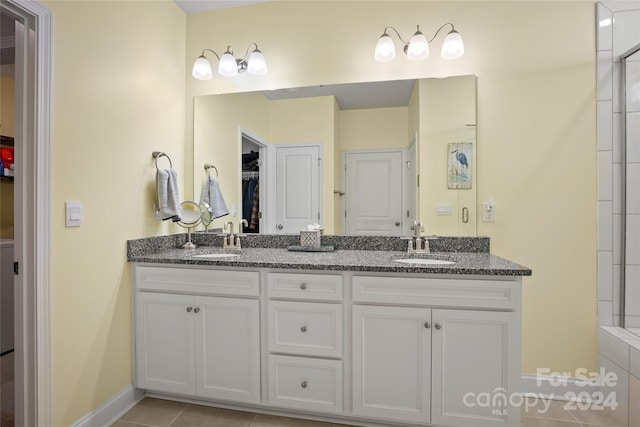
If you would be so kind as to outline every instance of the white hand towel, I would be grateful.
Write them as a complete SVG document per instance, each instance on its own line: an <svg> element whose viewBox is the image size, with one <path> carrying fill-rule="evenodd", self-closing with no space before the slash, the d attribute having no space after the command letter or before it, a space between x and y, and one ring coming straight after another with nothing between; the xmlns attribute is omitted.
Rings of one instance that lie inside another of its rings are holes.
<svg viewBox="0 0 640 427"><path fill-rule="evenodd" d="M208 210L214 219L228 215L229 211L228 209L220 188L219 181L213 177L208 177L203 185L201 201L204 202L208 206Z"/></svg>
<svg viewBox="0 0 640 427"><path fill-rule="evenodd" d="M176 171L172 169L168 169L164 170L158 170L156 178L156 184L158 207L162 219L165 220L171 219L175 222L180 220L180 205L177 175Z"/></svg>

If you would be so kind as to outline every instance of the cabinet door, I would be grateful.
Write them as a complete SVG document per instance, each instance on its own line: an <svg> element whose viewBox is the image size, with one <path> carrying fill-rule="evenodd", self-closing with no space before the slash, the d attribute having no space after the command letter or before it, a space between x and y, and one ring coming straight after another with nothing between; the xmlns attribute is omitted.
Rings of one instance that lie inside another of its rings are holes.
<svg viewBox="0 0 640 427"><path fill-rule="evenodd" d="M353 414L359 416L381 418L394 421L409 421L423 423L428 423L430 418L430 402L429 391L431 362L430 357L431 329L429 323L431 310L422 308L378 307L372 306L353 306Z"/></svg>
<svg viewBox="0 0 640 427"><path fill-rule="evenodd" d="M136 387L144 389L164 392L193 395L195 391L194 348L195 340L193 318L194 297L190 296L154 293L139 292L136 296L135 330L136 334Z"/></svg>
<svg viewBox="0 0 640 427"><path fill-rule="evenodd" d="M260 403L260 350L259 327L259 304L258 300L208 297L199 297L194 308L196 323L196 350L197 392L198 396L237 402Z"/></svg>
<svg viewBox="0 0 640 427"><path fill-rule="evenodd" d="M518 316L512 312L494 312L463 310L433 310L432 361L432 424L455 426L463 425L473 418L473 426L512 426L519 425L520 409L509 405L510 393L519 392L520 360L520 330Z"/></svg>

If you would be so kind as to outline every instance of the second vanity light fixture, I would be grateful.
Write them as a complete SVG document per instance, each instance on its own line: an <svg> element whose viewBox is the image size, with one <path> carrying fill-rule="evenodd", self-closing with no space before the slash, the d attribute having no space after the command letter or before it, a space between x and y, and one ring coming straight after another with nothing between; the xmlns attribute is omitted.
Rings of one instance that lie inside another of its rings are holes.
<svg viewBox="0 0 640 427"><path fill-rule="evenodd" d="M443 43L440 56L444 59L457 59L464 55L464 44L462 38L451 23L446 23L439 28L429 41L420 30L419 25L417 26L417 30L409 42L406 42L395 28L390 26L386 27L375 48L375 60L379 62L389 62L395 60L395 46L387 30L393 30L404 45L404 51L409 60L421 60L426 59L429 55L429 45L436 37L441 30L447 26L451 26L451 30L446 37Z"/></svg>
<svg viewBox="0 0 640 427"><path fill-rule="evenodd" d="M204 49L201 54L194 63L192 71L193 77L199 80L211 80L213 75L211 64L205 55L206 51L213 53L218 59L218 73L223 76L228 77L232 77L236 76L240 73L246 71L250 74L257 75L263 75L267 73L267 65L263 54L258 48L257 43L251 43L247 49L244 57L240 59L235 59L231 46L228 46L224 54L220 56L214 51L210 49ZM252 47L254 48L249 55L249 53Z"/></svg>

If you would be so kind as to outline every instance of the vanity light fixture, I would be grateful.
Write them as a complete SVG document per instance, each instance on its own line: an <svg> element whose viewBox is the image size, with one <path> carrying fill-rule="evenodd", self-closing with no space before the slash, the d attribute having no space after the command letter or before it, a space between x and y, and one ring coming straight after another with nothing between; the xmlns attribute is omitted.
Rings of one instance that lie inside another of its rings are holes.
<svg viewBox="0 0 640 427"><path fill-rule="evenodd" d="M419 26L409 42L406 42L395 28L390 26L385 27L384 31L377 43L374 57L377 62L389 62L395 60L395 46L391 37L386 30L393 30L404 45L403 49L409 60L421 60L426 59L429 55L429 45L436 37L441 30L447 26L451 26L451 30L446 37L443 43L440 56L444 59L457 59L464 55L464 44L460 35L451 23L446 23L437 30L432 38L429 41L420 30Z"/></svg>
<svg viewBox="0 0 640 427"><path fill-rule="evenodd" d="M245 56L240 59L235 59L230 45L221 57L214 51L210 49L204 49L201 54L194 63L192 71L193 77L199 80L210 80L213 75L211 64L205 55L206 50L212 53L218 58L218 73L223 76L228 77L233 77L244 71L254 75L263 75L267 73L267 65L263 54L258 48L257 43L251 43L247 49ZM254 47L250 54L249 53L252 47Z"/></svg>

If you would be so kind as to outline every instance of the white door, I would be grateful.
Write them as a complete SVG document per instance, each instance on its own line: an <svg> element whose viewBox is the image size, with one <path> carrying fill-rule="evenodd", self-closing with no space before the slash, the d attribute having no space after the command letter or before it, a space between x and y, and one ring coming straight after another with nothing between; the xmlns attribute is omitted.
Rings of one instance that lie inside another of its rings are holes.
<svg viewBox="0 0 640 427"><path fill-rule="evenodd" d="M193 318L194 296L141 292L136 296L136 388L173 393L193 395L195 391L194 343L195 339Z"/></svg>
<svg viewBox="0 0 640 427"><path fill-rule="evenodd" d="M345 153L345 233L349 235L402 235L402 154L399 150L386 152L357 152Z"/></svg>
<svg viewBox="0 0 640 427"><path fill-rule="evenodd" d="M512 354L519 354L519 323L517 315L511 312L495 312L460 310L433 310L432 359L432 423L445 426L460 426L473 419L473 426L518 426L520 419L520 408L508 405L510 395L506 395L506 390L520 390L519 380L520 374L520 357L516 364L508 364ZM482 399L481 393L490 398L487 405L487 399Z"/></svg>
<svg viewBox="0 0 640 427"><path fill-rule="evenodd" d="M418 219L417 207L418 205L418 196L417 147L417 134L408 148L407 148L403 170L404 186L404 208L403 235L411 235L415 232L412 229L414 221Z"/></svg>
<svg viewBox="0 0 640 427"><path fill-rule="evenodd" d="M196 388L198 396L237 402L252 403L260 403L260 350L259 327L259 304L258 300L209 297L199 297L194 305L196 337Z"/></svg>
<svg viewBox="0 0 640 427"><path fill-rule="evenodd" d="M353 306L353 413L358 416L380 418L393 421L417 422L423 424L428 423L430 419L430 399L429 392L431 361L430 353L431 349L430 309L420 308L362 306Z"/></svg>
<svg viewBox="0 0 640 427"><path fill-rule="evenodd" d="M297 233L301 230L307 230L307 225L317 223L321 224L320 204L321 190L319 145L295 146L280 145L276 147L276 233Z"/></svg>

